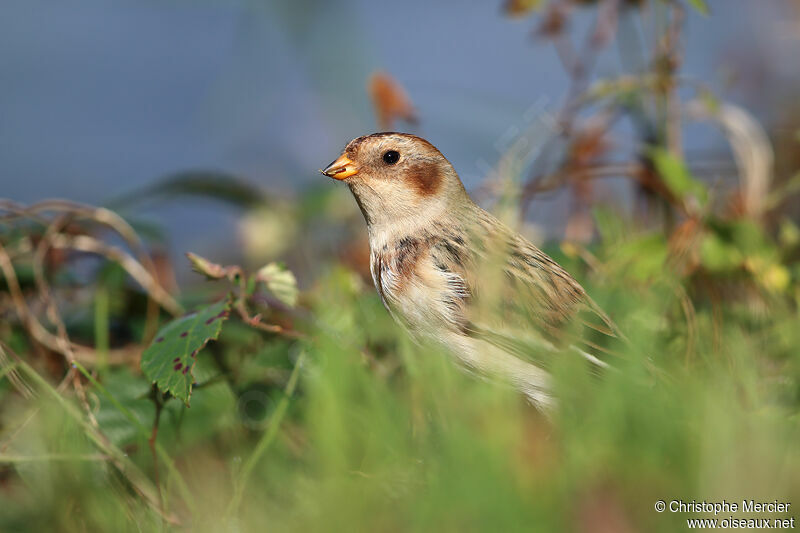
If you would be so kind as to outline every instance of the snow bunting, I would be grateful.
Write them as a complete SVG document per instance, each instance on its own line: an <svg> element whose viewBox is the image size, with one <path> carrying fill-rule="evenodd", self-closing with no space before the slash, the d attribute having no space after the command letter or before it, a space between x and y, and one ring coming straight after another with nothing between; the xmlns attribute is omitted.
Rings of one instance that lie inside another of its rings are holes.
<svg viewBox="0 0 800 533"><path fill-rule="evenodd" d="M470 198L452 165L432 144L417 136L400 133L378 133L351 140L340 157L320 172L348 184L366 220L370 247L370 268L377 291L392 316L418 338L430 338L443 345L471 370L512 381L536 406L545 409L553 405L547 361L559 350L571 350L604 367L604 363L593 355L603 348L595 336L621 337L616 327L590 298L576 280L546 254L477 205Z"/></svg>

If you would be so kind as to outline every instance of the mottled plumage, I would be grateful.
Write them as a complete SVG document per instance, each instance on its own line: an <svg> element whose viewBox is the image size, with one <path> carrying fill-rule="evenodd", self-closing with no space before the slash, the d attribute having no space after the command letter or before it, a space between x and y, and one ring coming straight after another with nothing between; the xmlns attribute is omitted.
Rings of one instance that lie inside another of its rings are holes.
<svg viewBox="0 0 800 533"><path fill-rule="evenodd" d="M603 367L603 363L593 355L604 349L592 340L593 335L619 336L613 324L569 274L543 252L472 202L453 167L436 148L420 137L397 133L378 133L350 141L341 157L322 172L348 183L368 225L372 276L377 290L390 313L416 337L430 338L446 346L465 366L486 374L501 376L517 385L536 405L545 408L553 404L549 389L548 358L566 346Z"/></svg>

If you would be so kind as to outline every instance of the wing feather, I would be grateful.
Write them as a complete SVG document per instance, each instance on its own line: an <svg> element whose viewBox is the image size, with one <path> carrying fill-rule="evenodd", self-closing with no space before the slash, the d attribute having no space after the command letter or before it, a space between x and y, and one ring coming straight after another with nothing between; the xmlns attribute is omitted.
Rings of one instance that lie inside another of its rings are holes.
<svg viewBox="0 0 800 533"><path fill-rule="evenodd" d="M471 238L458 242L447 236L432 251L437 268L462 281L459 296L463 317L459 322L465 335L481 339L518 357L546 369L552 365L552 358L559 352L574 350L598 366L606 366L601 358L617 355L614 346L626 340L620 330L600 307L586 293L579 283L558 264L529 242L483 211L482 224L465 232Z"/></svg>

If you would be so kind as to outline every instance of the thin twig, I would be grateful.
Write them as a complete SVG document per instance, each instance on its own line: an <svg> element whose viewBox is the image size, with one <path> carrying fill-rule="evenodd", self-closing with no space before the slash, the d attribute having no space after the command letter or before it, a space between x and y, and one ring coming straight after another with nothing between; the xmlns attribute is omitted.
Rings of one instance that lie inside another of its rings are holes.
<svg viewBox="0 0 800 533"><path fill-rule="evenodd" d="M142 241L134 229L121 217L110 210L59 199L43 201L26 207L10 200L0 199L0 209L11 213L0 217L0 221L11 220L22 217L32 219L46 227L50 224L40 213L49 212L61 212L76 219L86 219L106 227L117 233L134 253L142 270L146 271L152 279L158 280L158 271L152 259L146 250ZM153 299L162 296L160 303L175 316L180 315L183 311L176 311L180 306L175 306L174 302L166 303L167 299L163 297L162 291L158 290L154 293L146 290L148 303L145 326L143 333L143 343L149 342L155 332L157 325L157 311ZM160 285L156 283L160 290Z"/></svg>
<svg viewBox="0 0 800 533"><path fill-rule="evenodd" d="M86 235L68 236L61 234L51 238L53 248L76 250L100 255L119 264L138 283L166 310L176 317L184 313L184 309L137 260L119 248L103 243L95 238Z"/></svg>
<svg viewBox="0 0 800 533"><path fill-rule="evenodd" d="M34 252L34 272L40 296L44 302L50 321L56 325L59 335L52 334L36 317L27 304L16 276L10 255L0 242L0 268L5 276L16 312L31 337L47 348L63 355L68 362L79 360L88 364L95 364L97 360L96 350L70 342L59 316L43 271L44 258L49 246L61 249L73 249L101 255L112 261L118 262L145 290L148 297L148 325L145 329L145 336L152 335L157 317L156 303L174 315L181 315L184 309L160 285L155 276L155 268L134 230L117 215L103 208L96 208L59 200L49 200L25 207L8 200L0 199L0 209L12 212L0 218L6 220L22 217L30 218L46 227L45 237L34 248L28 239L28 251ZM118 248L107 245L92 237L86 235L71 237L59 233L58 229L65 224L68 216L89 218L114 230L139 254L140 261ZM109 351L108 359L113 365L136 361L143 348L137 344ZM52 222L39 216L40 212L52 211L68 213ZM75 380L71 368L59 387L59 391L68 380Z"/></svg>
<svg viewBox="0 0 800 533"><path fill-rule="evenodd" d="M261 322L261 318L260 314L251 316L247 308L247 288L248 282L243 270L237 265L227 266L228 271L227 275L230 280L237 283L238 292L235 300L233 306L244 323L253 328L291 338L304 338L303 334L294 330L286 329L281 326L274 324L268 324Z"/></svg>
<svg viewBox="0 0 800 533"><path fill-rule="evenodd" d="M44 263L46 255L49 250L49 243L51 238L65 227L70 219L68 215L63 215L53 220L46 230L44 236L35 250L32 263L37 292L45 308L46 313L50 322L55 325L57 334L55 338L59 352L63 354L70 366L65 379L71 379L74 388L91 424L96 428L99 426L90 406L82 383L79 376L72 365L75 361L75 357L64 321L52 296L49 284L44 273Z"/></svg>
<svg viewBox="0 0 800 533"><path fill-rule="evenodd" d="M34 217L40 213L49 211L66 212L78 217L94 221L111 229L121 236L126 243L139 257L140 262L152 272L156 273L156 268L146 251L143 243L134 229L121 217L112 211L101 207L100 208L66 200L58 199L48 199L26 207L10 200L0 198L0 209L12 212L14 216L5 215L0 220L18 217L32 218L41 221L45 219ZM42 224L47 225L46 221Z"/></svg>
<svg viewBox="0 0 800 533"><path fill-rule="evenodd" d="M0 243L0 269L3 273L16 311L29 334L39 343L52 350L61 353L66 357L67 353L62 353L59 340L42 325L29 309L24 297L13 265L2 243Z"/></svg>

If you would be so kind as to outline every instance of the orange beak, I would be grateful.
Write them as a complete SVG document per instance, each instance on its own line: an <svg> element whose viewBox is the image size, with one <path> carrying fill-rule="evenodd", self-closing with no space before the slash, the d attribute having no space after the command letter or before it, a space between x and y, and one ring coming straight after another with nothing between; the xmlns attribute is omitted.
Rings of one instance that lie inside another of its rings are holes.
<svg viewBox="0 0 800 533"><path fill-rule="evenodd" d="M359 167L351 160L343 154L326 168L324 170L320 170L321 173L329 177L339 180L343 180L358 173Z"/></svg>

